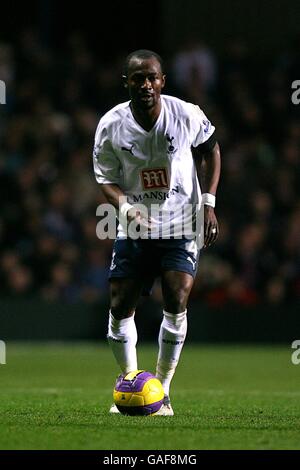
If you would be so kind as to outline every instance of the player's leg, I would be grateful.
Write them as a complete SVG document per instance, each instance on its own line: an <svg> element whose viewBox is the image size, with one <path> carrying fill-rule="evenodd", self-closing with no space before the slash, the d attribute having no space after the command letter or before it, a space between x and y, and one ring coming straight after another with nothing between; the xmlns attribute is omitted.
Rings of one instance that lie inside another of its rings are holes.
<svg viewBox="0 0 300 470"><path fill-rule="evenodd" d="M136 346L137 340L137 332L134 319L135 309L143 287L144 281L141 270L142 262L144 258L141 244L132 240L128 239L120 239L115 241L109 275L110 281L111 306L109 314L108 339L110 346L122 373L126 373L138 369L137 362ZM109 411L115 414L118 410L114 404Z"/></svg>
<svg viewBox="0 0 300 470"><path fill-rule="evenodd" d="M189 296L194 280L192 275L184 272L176 271L166 271L162 273L162 290L164 302L163 320L162 321L159 334L159 350L157 364L156 375L161 381L166 395L169 396L169 392L170 384L180 357L181 351L185 340L187 329L187 320L186 309Z"/></svg>
<svg viewBox="0 0 300 470"><path fill-rule="evenodd" d="M137 356L136 352L137 332L134 318L135 310L142 288L142 282L136 279L116 278L112 278L110 283L111 285L111 306L109 314L108 334L107 338L113 353L122 373L126 373L137 369Z"/></svg>
<svg viewBox="0 0 300 470"><path fill-rule="evenodd" d="M135 309L142 289L142 283L139 268L142 255L140 245L131 239L115 239L113 250L109 274L111 303L109 316L108 335L108 340L117 362L123 373L137 369L136 346L137 338L137 333L134 318Z"/></svg>

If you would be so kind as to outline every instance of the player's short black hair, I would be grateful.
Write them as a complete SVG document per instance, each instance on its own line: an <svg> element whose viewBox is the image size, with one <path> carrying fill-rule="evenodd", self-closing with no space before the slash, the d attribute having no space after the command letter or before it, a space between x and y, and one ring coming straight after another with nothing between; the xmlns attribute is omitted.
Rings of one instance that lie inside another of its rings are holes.
<svg viewBox="0 0 300 470"><path fill-rule="evenodd" d="M142 49L133 52L129 54L125 60L123 68L123 76L127 77L128 75L128 71L130 62L132 58L143 59L155 58L159 63L161 68L162 73L163 71L163 61L161 57L156 53L150 50Z"/></svg>

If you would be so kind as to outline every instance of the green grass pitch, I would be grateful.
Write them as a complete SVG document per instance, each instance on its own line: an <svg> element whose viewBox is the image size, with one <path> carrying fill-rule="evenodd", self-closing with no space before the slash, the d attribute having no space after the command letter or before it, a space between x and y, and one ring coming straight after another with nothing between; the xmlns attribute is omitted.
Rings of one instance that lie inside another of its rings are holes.
<svg viewBox="0 0 300 470"><path fill-rule="evenodd" d="M102 449L109 450L122 449L167 450L238 449L300 449L300 366L292 365L290 345L282 346L186 345L171 388L172 403L175 413L175 417L128 417L120 415L109 415L108 410L112 402L112 390L118 371L107 344L21 344L7 343L7 365L0 365L0 449ZM157 349L155 345L142 345L138 347L139 367L154 372Z"/></svg>

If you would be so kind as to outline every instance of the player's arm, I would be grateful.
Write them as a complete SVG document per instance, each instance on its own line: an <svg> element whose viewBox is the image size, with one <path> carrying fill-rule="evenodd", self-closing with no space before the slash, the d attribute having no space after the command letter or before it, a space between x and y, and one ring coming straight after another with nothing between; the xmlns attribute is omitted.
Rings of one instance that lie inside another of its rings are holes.
<svg viewBox="0 0 300 470"><path fill-rule="evenodd" d="M127 217L128 222L132 222L134 220L140 225L144 225L148 227L148 223L142 213L133 206L127 202L126 196L120 187L116 184L100 184L101 189L108 202L108 203L112 204L117 211L122 213L123 215Z"/></svg>
<svg viewBox="0 0 300 470"><path fill-rule="evenodd" d="M117 184L100 184L100 187L108 203L113 205L115 209L119 210L119 204L122 199L126 199L124 192L121 189Z"/></svg>
<svg viewBox="0 0 300 470"><path fill-rule="evenodd" d="M194 158L195 158L198 175L204 200L204 247L207 247L216 241L219 233L219 227L214 208L214 196L216 196L220 176L221 166L221 161L220 148L218 143L212 135L208 141L193 149Z"/></svg>
<svg viewBox="0 0 300 470"><path fill-rule="evenodd" d="M128 203L125 195L119 185L121 167L120 162L115 153L107 132L105 125L100 121L96 132L93 156L93 161L95 177L101 188L105 197L110 204L130 222L135 219L140 223L141 215L133 206Z"/></svg>

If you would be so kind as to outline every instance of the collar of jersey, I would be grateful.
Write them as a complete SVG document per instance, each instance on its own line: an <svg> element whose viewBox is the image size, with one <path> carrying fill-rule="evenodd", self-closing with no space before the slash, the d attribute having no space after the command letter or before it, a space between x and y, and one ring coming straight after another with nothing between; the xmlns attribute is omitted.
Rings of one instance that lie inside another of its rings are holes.
<svg viewBox="0 0 300 470"><path fill-rule="evenodd" d="M163 98L161 94L161 108L160 113L152 128L148 131L146 130L138 123L134 117L134 116L130 107L130 102L128 103L129 113L131 119L135 126L139 128L144 134L149 135L155 130L162 118L163 111L164 105Z"/></svg>

